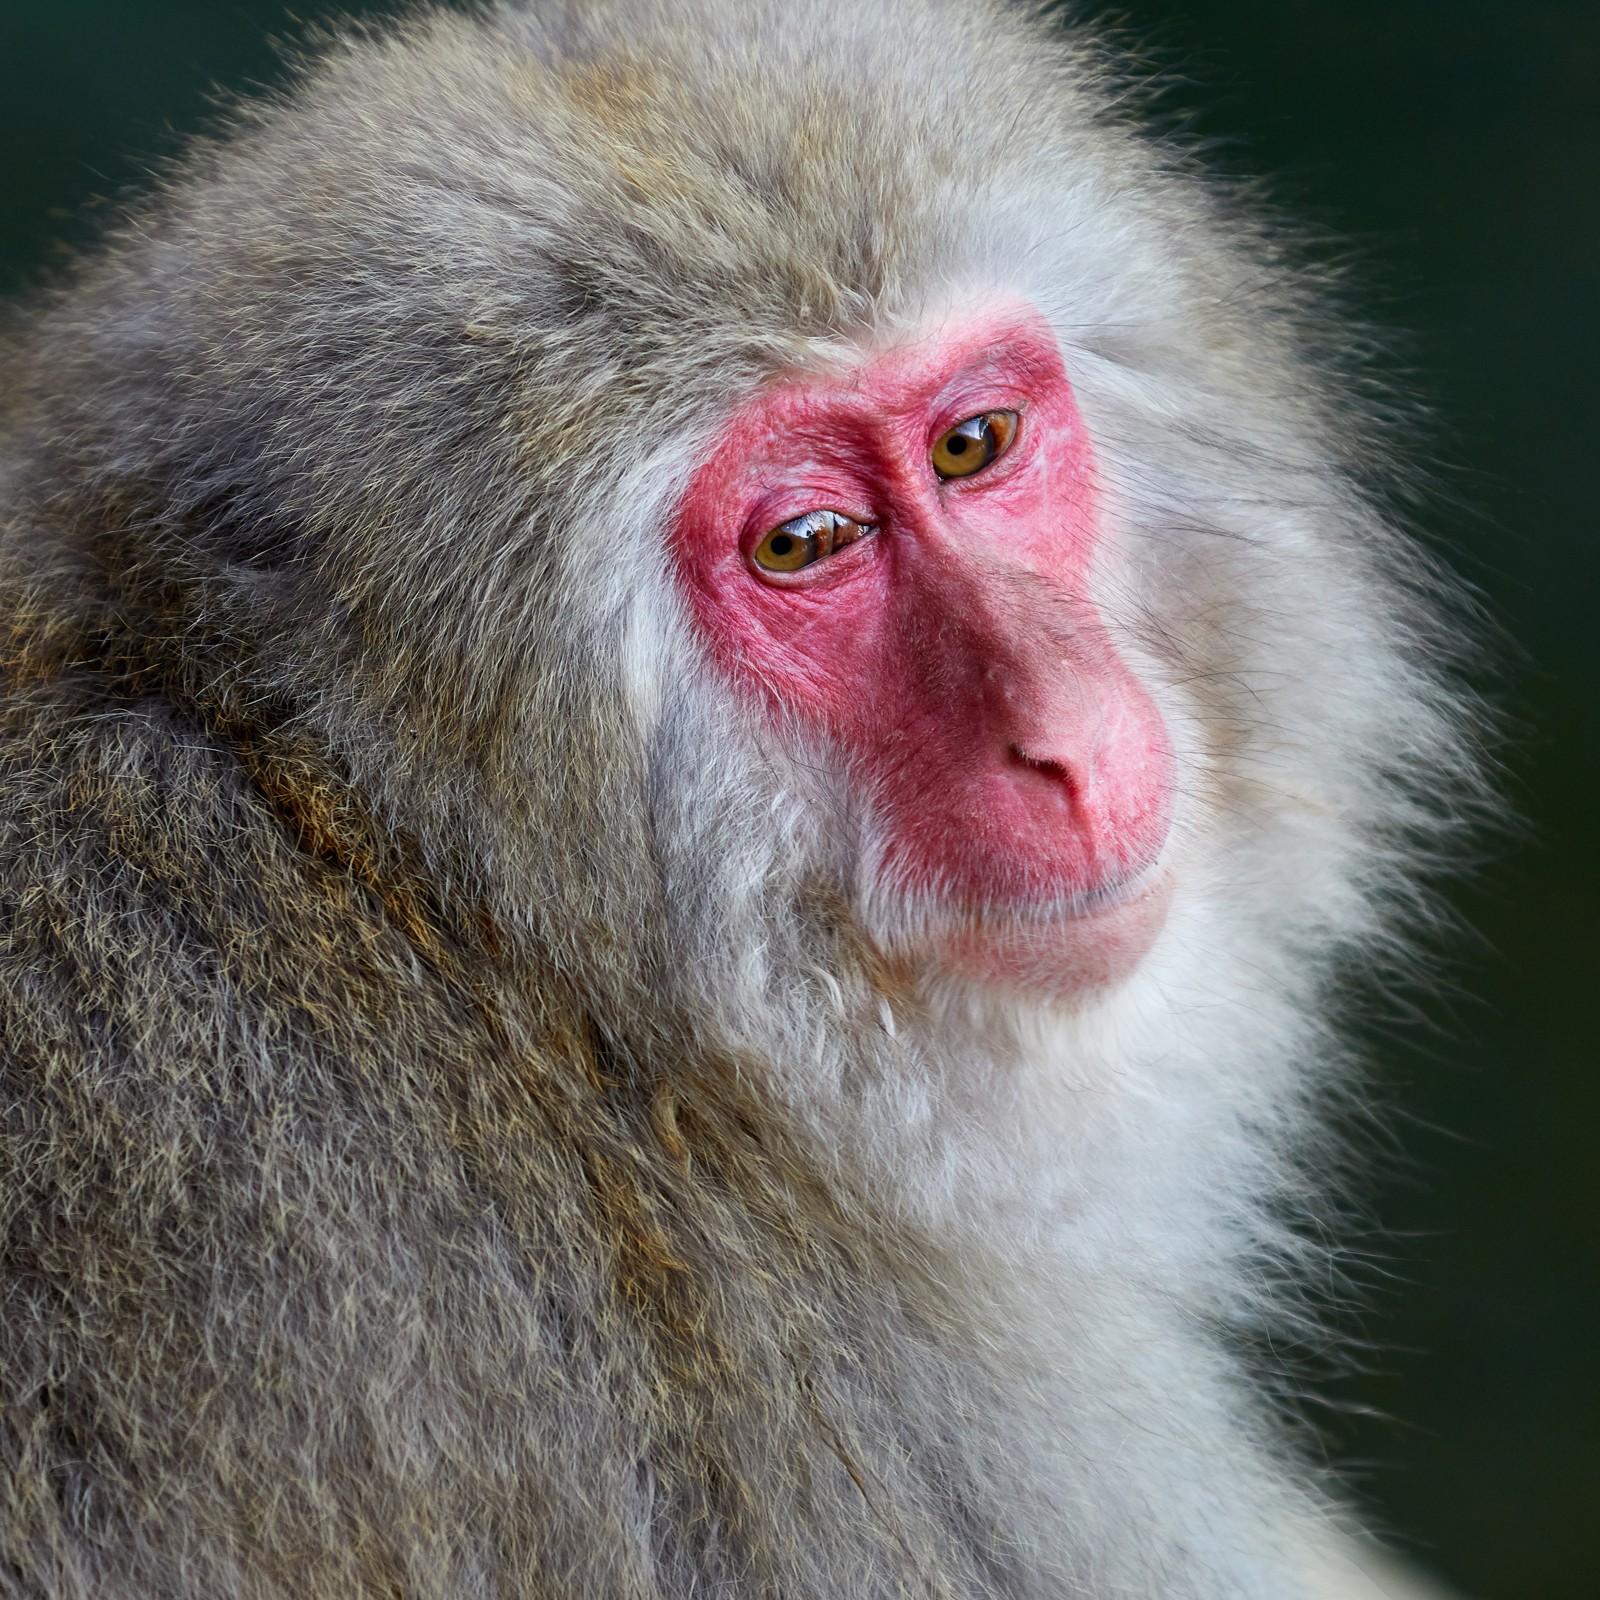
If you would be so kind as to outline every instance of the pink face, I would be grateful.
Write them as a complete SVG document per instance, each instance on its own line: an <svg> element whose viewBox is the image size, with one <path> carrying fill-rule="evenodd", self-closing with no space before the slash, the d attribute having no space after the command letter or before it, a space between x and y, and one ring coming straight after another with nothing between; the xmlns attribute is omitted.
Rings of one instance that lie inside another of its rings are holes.
<svg viewBox="0 0 1600 1600"><path fill-rule="evenodd" d="M1100 522L1092 450L1052 333L1032 308L1009 307L869 358L831 377L794 376L767 390L736 415L693 480L676 520L676 549L694 614L717 662L739 691L798 721L867 781L882 842L881 874L893 892L924 909L928 957L1000 982L1066 994L1115 980L1131 969L1160 929L1168 895L1156 863L1169 827L1174 780L1172 748L1156 706L1119 654L1088 590Z"/></svg>

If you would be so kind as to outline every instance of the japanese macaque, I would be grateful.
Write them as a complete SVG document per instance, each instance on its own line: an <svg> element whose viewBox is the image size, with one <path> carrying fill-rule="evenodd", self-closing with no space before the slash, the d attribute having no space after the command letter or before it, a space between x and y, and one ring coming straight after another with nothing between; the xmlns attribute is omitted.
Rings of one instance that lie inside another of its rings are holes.
<svg viewBox="0 0 1600 1600"><path fill-rule="evenodd" d="M551 0L521 8L431 13L323 42L282 97L241 109L59 285L20 310L0 357L0 1206L0 1593L21 1596L261 1600L429 1597L1272 1600L1327 1592L1338 1497L1308 1469L1252 1348L1306 1329L1339 1162L1324 1114L1350 1079L1330 1007L1355 974L1393 961L1420 906L1413 879L1475 783L1448 589L1385 520L1389 426L1314 273L1248 203L1131 121L1128 75L1094 38L993 0Z"/></svg>

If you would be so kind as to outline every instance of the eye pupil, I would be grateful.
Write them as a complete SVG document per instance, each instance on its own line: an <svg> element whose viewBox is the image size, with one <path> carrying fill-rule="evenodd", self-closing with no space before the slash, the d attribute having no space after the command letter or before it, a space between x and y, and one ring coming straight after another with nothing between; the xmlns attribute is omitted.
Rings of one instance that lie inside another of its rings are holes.
<svg viewBox="0 0 1600 1600"><path fill-rule="evenodd" d="M969 438L962 434L956 434L948 440L946 447L949 452L954 455L963 455L969 447Z"/></svg>
<svg viewBox="0 0 1600 1600"><path fill-rule="evenodd" d="M774 555L780 557L786 557L793 551L795 542L789 534L780 533L773 536L768 547Z"/></svg>

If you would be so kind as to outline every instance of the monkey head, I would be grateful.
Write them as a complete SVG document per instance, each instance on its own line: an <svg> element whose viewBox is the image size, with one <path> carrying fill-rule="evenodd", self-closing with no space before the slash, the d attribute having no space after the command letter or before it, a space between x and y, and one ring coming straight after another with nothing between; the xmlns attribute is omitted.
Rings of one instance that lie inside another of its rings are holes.
<svg viewBox="0 0 1600 1600"><path fill-rule="evenodd" d="M982 305L838 370L776 381L738 412L696 474L676 520L676 551L695 617L720 670L775 718L796 723L842 757L870 799L869 859L860 865L878 937L985 980L1064 995L1123 976L1160 931L1170 887L1161 859L1173 807L1174 757L1163 719L1096 607L1092 582L1100 522L1094 453L1053 333L1029 305Z"/></svg>
<svg viewBox="0 0 1600 1600"><path fill-rule="evenodd" d="M622 1047L765 1061L764 1080L810 1117L837 1088L836 1127L864 1126L863 1085L881 1085L880 1129L958 1096L992 1043L996 1107L1036 1061L1040 1104L1063 1082L1145 1082L1189 1151L1194 1125L1168 1087L1185 1060L1249 1120L1308 1055L1332 976L1398 945L1395 911L1415 905L1416 840L1438 841L1472 780L1434 576L1385 516L1386 415L1356 393L1319 278L1244 200L1129 123L1100 44L994 0L848 5L590 2L429 12L319 53L281 107L246 112L46 310L33 366L40 503L77 506L106 589L74 604L219 737L294 746L467 931L492 925L497 961L565 982ZM955 1151L977 1118L964 1102L943 1119ZM1080 1103L1072 1136L1099 1150Z"/></svg>

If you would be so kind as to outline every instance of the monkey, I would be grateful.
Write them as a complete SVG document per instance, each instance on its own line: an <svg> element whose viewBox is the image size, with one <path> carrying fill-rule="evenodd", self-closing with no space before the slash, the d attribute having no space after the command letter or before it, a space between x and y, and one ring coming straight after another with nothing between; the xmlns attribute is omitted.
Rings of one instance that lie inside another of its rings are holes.
<svg viewBox="0 0 1600 1600"><path fill-rule="evenodd" d="M65 1600L319 1597L1254 1600L1351 1592L1338 1485L1311 1465L1287 1385L1251 1352L1314 1328L1348 1161L1335 1130L1361 1079L1340 1019L1350 985L1402 970L1429 915L1426 881L1483 792L1465 607L1396 511L1415 480L1339 285L1292 229L1150 124L1135 70L1087 25L1000 0L529 0L349 25L308 46L286 88L238 105L61 277L14 310L0 346L0 1194L0 1594Z"/></svg>

